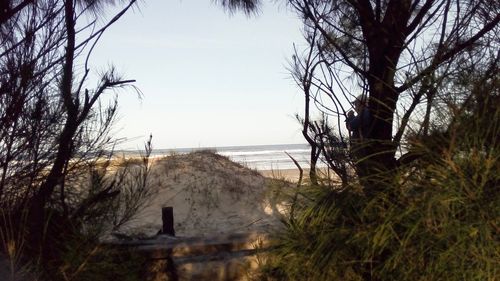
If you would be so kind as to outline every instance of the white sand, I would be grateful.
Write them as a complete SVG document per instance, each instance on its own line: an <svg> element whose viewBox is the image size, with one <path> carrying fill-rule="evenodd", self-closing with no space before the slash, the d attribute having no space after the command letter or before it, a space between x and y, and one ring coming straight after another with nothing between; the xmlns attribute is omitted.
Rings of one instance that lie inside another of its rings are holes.
<svg viewBox="0 0 500 281"><path fill-rule="evenodd" d="M292 182L298 182L298 181L300 177L300 171L297 169L284 169L280 170L261 170L258 172L264 176L264 177L269 178L281 179L286 180ZM309 170L310 169L305 169L304 168L302 177L304 179L308 178Z"/></svg>

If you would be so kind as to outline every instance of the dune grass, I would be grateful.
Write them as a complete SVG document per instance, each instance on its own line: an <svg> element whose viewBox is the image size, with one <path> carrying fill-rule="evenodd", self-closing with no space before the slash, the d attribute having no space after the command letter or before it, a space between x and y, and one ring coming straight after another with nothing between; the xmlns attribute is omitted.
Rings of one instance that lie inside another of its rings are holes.
<svg viewBox="0 0 500 281"><path fill-rule="evenodd" d="M385 178L386 188L371 196L365 195L359 183L353 181L347 189L333 189L326 186L302 186L294 206L294 213L284 221L285 230L275 235L272 249L261 269L259 280L489 280L500 280L500 144L497 139L500 132L500 110L498 106L494 112L460 120L446 132L438 132L424 140L415 140L409 147L419 155L418 160L396 170L390 181Z"/></svg>

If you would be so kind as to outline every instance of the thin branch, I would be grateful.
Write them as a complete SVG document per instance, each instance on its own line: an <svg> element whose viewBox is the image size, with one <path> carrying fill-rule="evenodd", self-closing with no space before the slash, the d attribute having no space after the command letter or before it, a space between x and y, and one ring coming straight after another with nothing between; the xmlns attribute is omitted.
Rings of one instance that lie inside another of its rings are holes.
<svg viewBox="0 0 500 281"><path fill-rule="evenodd" d="M490 31L497 26L500 21L500 14L497 14L493 20L484 25L482 29L473 36L467 40L456 44L453 48L449 50L441 56L435 56L433 62L429 66L419 73L414 77L402 85L398 87L396 87L396 91L400 93L403 92L415 84L419 81L424 77L432 72L436 69L443 63L452 58L460 52L466 48L472 45ZM443 51L442 48L436 52L436 55Z"/></svg>

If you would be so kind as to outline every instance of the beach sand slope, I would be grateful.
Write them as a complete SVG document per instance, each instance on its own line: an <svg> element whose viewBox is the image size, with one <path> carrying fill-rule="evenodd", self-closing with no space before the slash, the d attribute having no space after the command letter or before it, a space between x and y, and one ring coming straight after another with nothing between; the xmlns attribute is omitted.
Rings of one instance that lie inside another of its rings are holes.
<svg viewBox="0 0 500 281"><path fill-rule="evenodd" d="M187 154L168 156L154 161L151 171L150 178L151 188L157 189L157 193L146 207L128 227L136 232L147 236L156 234L162 227L161 211L162 207L173 207L174 217L174 225L176 236L187 237L203 237L231 233L241 233L254 231L261 232L269 232L280 226L279 220L285 208L273 200L273 194L270 184L272 180L265 177L257 171L249 169L222 156L209 151L199 151Z"/></svg>

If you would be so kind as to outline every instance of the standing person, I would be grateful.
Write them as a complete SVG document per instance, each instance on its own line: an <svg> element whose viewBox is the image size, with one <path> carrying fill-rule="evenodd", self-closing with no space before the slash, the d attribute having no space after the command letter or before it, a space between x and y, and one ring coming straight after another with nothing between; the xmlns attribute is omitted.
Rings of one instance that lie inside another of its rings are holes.
<svg viewBox="0 0 500 281"><path fill-rule="evenodd" d="M372 120L370 111L368 107L368 103L366 95L360 94L353 102L355 112L352 110L347 113L346 126L350 133L350 154L355 163L362 161L366 162L368 156L365 147L368 135L371 128L371 122ZM359 177L363 178L370 173L366 170L367 165L356 165L356 170Z"/></svg>
<svg viewBox="0 0 500 281"><path fill-rule="evenodd" d="M366 95L360 94L353 102L355 112L352 110L348 112L346 120L346 126L349 131L351 136L351 140L362 140L367 137L370 129L371 114L368 107L368 101Z"/></svg>

